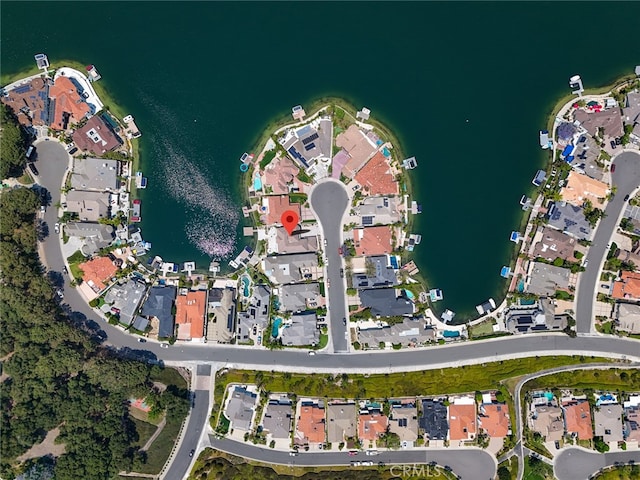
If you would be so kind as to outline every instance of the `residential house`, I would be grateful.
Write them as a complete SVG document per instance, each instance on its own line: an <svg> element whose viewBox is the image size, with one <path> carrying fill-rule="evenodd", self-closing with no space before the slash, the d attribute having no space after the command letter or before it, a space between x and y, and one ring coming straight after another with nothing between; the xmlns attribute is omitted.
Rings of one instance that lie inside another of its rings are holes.
<svg viewBox="0 0 640 480"><path fill-rule="evenodd" d="M614 282L613 286L612 295L613 298L623 300L631 300L636 301L640 300L640 273L627 271L623 271L620 277L620 280Z"/></svg>
<svg viewBox="0 0 640 480"><path fill-rule="evenodd" d="M119 148L122 144L122 139L115 133L110 125L99 115L90 118L85 125L79 128L73 133L72 138L78 148L84 152L89 152L95 155L103 155L107 152Z"/></svg>
<svg viewBox="0 0 640 480"><path fill-rule="evenodd" d="M355 179L362 187L365 192L370 195L397 195L399 192L399 187L392 168L387 157L384 156L382 152L378 151L374 155L355 175Z"/></svg>
<svg viewBox="0 0 640 480"><path fill-rule="evenodd" d="M318 249L318 240L317 235L311 233L306 236L302 234L291 235L282 227L271 227L267 233L267 252L271 254L275 253L282 254L288 254L308 252L316 252Z"/></svg>
<svg viewBox="0 0 640 480"><path fill-rule="evenodd" d="M357 411L355 403L349 402L347 403L330 403L327 407L327 441L330 443L340 443L345 442L349 438L355 438L357 433L356 423Z"/></svg>
<svg viewBox="0 0 640 480"><path fill-rule="evenodd" d="M72 188L79 190L108 191L116 192L119 187L119 162L115 160L92 158L74 158L73 171L71 175L71 184Z"/></svg>
<svg viewBox="0 0 640 480"><path fill-rule="evenodd" d="M620 248L617 253L617 258L623 262L632 262L635 266L640 266L640 256L638 253L630 251Z"/></svg>
<svg viewBox="0 0 640 480"><path fill-rule="evenodd" d="M396 274L396 270L391 266L387 255L366 257L364 273L357 273L353 275L352 280L353 287L359 289L367 288L386 287L398 285L399 282Z"/></svg>
<svg viewBox="0 0 640 480"><path fill-rule="evenodd" d="M436 399L422 399L422 411L419 420L419 426L425 433L428 440L447 440L449 429L447 407L442 400Z"/></svg>
<svg viewBox="0 0 640 480"><path fill-rule="evenodd" d="M623 433L622 412L623 414L622 406L618 404L606 404L594 409L595 436L602 437L603 441L608 444L614 444L617 448L617 442L621 442L624 440Z"/></svg>
<svg viewBox="0 0 640 480"><path fill-rule="evenodd" d="M555 202L549 206L548 215L549 219L548 224L552 227L562 231L580 240L588 240L591 238L593 229L590 224L586 219L584 215L584 210L580 207L564 202Z"/></svg>
<svg viewBox="0 0 640 480"><path fill-rule="evenodd" d="M102 218L109 218L110 211L109 198L109 194L101 192L89 192L76 190L72 190L66 194L67 212L72 213L76 213L81 221L90 222L97 222Z"/></svg>
<svg viewBox="0 0 640 480"><path fill-rule="evenodd" d="M557 290L568 290L569 286L569 281L571 273L569 269L564 268L539 262L531 262L528 275L527 274L526 292L542 296L554 296Z"/></svg>
<svg viewBox="0 0 640 480"><path fill-rule="evenodd" d="M242 386L231 387L231 394L224 413L230 422L230 428L235 430L244 431L251 431L251 426L258 398L257 394Z"/></svg>
<svg viewBox="0 0 640 480"><path fill-rule="evenodd" d="M174 317L172 312L173 308L173 303L176 297L177 289L173 286L153 286L150 290L148 296L143 305L141 314L148 317L157 319L158 323L158 338L168 338L174 335Z"/></svg>
<svg viewBox="0 0 640 480"><path fill-rule="evenodd" d="M541 300L538 304L530 306L512 306L506 311L505 318L505 324L508 330L513 333L529 333L555 331L561 331L567 327L568 323L566 315L555 315L555 307L550 299L546 298Z"/></svg>
<svg viewBox="0 0 640 480"><path fill-rule="evenodd" d="M449 435L451 441L469 441L474 439L477 432L477 414L475 400L471 397L463 397L454 400L449 406Z"/></svg>
<svg viewBox="0 0 640 480"><path fill-rule="evenodd" d="M378 408L368 408L359 412L358 421L358 437L361 441L375 443L377 439L386 433L388 426L388 417Z"/></svg>
<svg viewBox="0 0 640 480"><path fill-rule="evenodd" d="M292 346L298 346L317 345L320 339L320 335L317 324L317 318L315 312L305 312L292 315L289 319L285 320L284 327L279 334L283 345Z"/></svg>
<svg viewBox="0 0 640 480"><path fill-rule="evenodd" d="M254 287L246 310L239 312L237 316L237 325L236 340L240 343L248 342L250 333L254 329L261 332L267 325L269 319L270 303L270 288L266 285L254 285Z"/></svg>
<svg viewBox="0 0 640 480"><path fill-rule="evenodd" d="M335 142L337 147L343 149L349 158L342 169L342 174L349 178L353 178L358 171L362 168L370 157L376 152L377 148L376 144L362 131L355 124L351 124L348 129L337 135Z"/></svg>
<svg viewBox="0 0 640 480"><path fill-rule="evenodd" d="M209 290L207 311L208 315L213 315L213 319L209 323L207 330L207 340L219 343L229 343L234 337L236 333L236 327L235 323L236 315L236 289L231 287L224 288L213 288Z"/></svg>
<svg viewBox="0 0 640 480"><path fill-rule="evenodd" d="M49 93L51 80L47 78L38 77L20 84L10 90L4 92L4 95L0 96L0 101L9 107L17 117L19 123L25 127L38 126L49 126L53 114L53 110L50 104Z"/></svg>
<svg viewBox="0 0 640 480"><path fill-rule="evenodd" d="M485 432L490 438L505 438L510 432L510 421L508 405L500 403L484 403L479 406L478 424L479 428Z"/></svg>
<svg viewBox="0 0 640 480"><path fill-rule="evenodd" d="M263 262L263 270L273 284L285 284L317 279L321 270L318 264L318 257L316 253L309 252L295 254L271 256L267 256Z"/></svg>
<svg viewBox="0 0 640 480"><path fill-rule="evenodd" d="M624 438L626 442L634 442L638 445L640 445L640 406L633 406L625 407L624 412L624 416L625 420L624 425Z"/></svg>
<svg viewBox="0 0 640 480"><path fill-rule="evenodd" d="M113 285L106 293L104 297L105 303L117 309L120 323L130 327L134 319L136 311L142 298L147 290L146 284L142 281L138 281L134 279L130 279L127 281Z"/></svg>
<svg viewBox="0 0 640 480"><path fill-rule="evenodd" d="M355 249L358 256L363 255L370 256L391 254L393 250L392 237L392 228L389 226L373 226L375 227L357 228L353 230L353 237Z"/></svg>
<svg viewBox="0 0 640 480"><path fill-rule="evenodd" d="M599 128L603 129L605 137L611 138L620 137L623 133L623 123L619 108L612 108L597 112L589 113L579 108L575 113L575 118L583 128L587 130L590 135L595 136Z"/></svg>
<svg viewBox="0 0 640 480"><path fill-rule="evenodd" d="M271 189L270 193L274 195L287 195L293 191L302 191L304 184L297 177L300 170L290 158L277 156L265 167L262 180L264 192Z"/></svg>
<svg viewBox="0 0 640 480"><path fill-rule="evenodd" d="M571 164L572 167L592 178L599 181L602 181L605 175L605 170L602 164L597 162L600 155L601 150L599 145L591 135L584 133L586 134L580 136L577 142L574 154L574 158Z"/></svg>
<svg viewBox="0 0 640 480"><path fill-rule="evenodd" d="M370 309L372 316L377 317L404 316L413 314L415 310L414 302L409 299L399 290L392 288L378 288L376 289L366 289L360 290L359 294L362 307Z"/></svg>
<svg viewBox="0 0 640 480"><path fill-rule="evenodd" d="M617 330L625 331L634 334L640 333L640 305L625 303L618 303L616 307L616 326Z"/></svg>
<svg viewBox="0 0 640 480"><path fill-rule="evenodd" d="M574 255L576 239L562 232L549 227L545 227L537 232L534 239L535 245L533 251L533 257L536 258L540 257L549 261L554 261L557 257L567 261L577 261Z"/></svg>
<svg viewBox="0 0 640 480"><path fill-rule="evenodd" d="M586 401L574 401L563 404L563 407L566 425L566 432L569 434L575 434L579 440L591 440L593 436L592 422L589 403Z"/></svg>
<svg viewBox="0 0 640 480"><path fill-rule="evenodd" d="M531 419L531 429L544 437L546 442L561 440L564 434L564 428L563 413L560 407L548 405L541 405L534 408Z"/></svg>
<svg viewBox="0 0 640 480"><path fill-rule="evenodd" d="M401 220L402 216L399 210L400 204L400 198L388 196L367 196L362 201L355 209L356 213L360 219L363 227L379 225L387 225L395 223Z"/></svg>
<svg viewBox="0 0 640 480"><path fill-rule="evenodd" d="M96 293L100 292L106 288L105 282L106 282L115 276L118 268L109 257L96 257L77 266L82 270L83 274L82 278L84 283L90 286Z"/></svg>
<svg viewBox="0 0 640 480"><path fill-rule="evenodd" d="M640 92L638 91L628 92L623 109L622 117L625 125L633 125L640 122Z"/></svg>
<svg viewBox="0 0 640 480"><path fill-rule="evenodd" d="M325 410L322 400L303 400L299 403L294 442L298 445L316 445L325 443Z"/></svg>
<svg viewBox="0 0 640 480"><path fill-rule="evenodd" d="M49 89L49 100L53 115L50 119L50 127L54 130L67 130L73 124L77 124L91 113L91 109L84 99L79 93L75 84L67 77L61 75L55 78L53 85Z"/></svg>
<svg viewBox="0 0 640 480"><path fill-rule="evenodd" d="M315 309L324 304L323 300L320 294L320 288L318 283L300 283L298 284L291 284L283 285L280 289L280 293L279 297L280 303L280 310L288 312L298 312L308 310Z"/></svg>
<svg viewBox="0 0 640 480"><path fill-rule="evenodd" d="M315 120L311 123L297 129L290 129L286 132L285 137L279 140L281 144L291 157L303 167L310 171L314 169L316 161L320 159L330 159L332 146L332 124L330 118L326 117Z"/></svg>
<svg viewBox="0 0 640 480"><path fill-rule="evenodd" d="M87 256L95 255L103 248L105 248L111 244L114 238L114 227L110 225L87 222L70 222L65 225L64 230L65 234L70 237L77 237L83 239L83 244L80 251Z"/></svg>
<svg viewBox="0 0 640 480"><path fill-rule="evenodd" d="M398 435L402 445L412 447L418 436L418 414L414 398L400 401L391 400L391 409L389 421L389 431Z"/></svg>
<svg viewBox="0 0 640 480"><path fill-rule="evenodd" d="M176 310L175 322L178 330L177 337L178 340L188 340L195 341L204 339L204 321L207 302L207 292L204 290L194 290L181 289L175 302Z"/></svg>
<svg viewBox="0 0 640 480"><path fill-rule="evenodd" d="M282 224L281 218L285 211L294 211L298 216L298 218L302 218L301 207L300 203L291 203L289 195L271 195L263 197L262 202L263 206L267 209L266 214L262 215L261 220L266 225Z"/></svg>
<svg viewBox="0 0 640 480"><path fill-rule="evenodd" d="M381 342L387 345L418 346L423 345L435 340L436 336L435 329L426 323L423 318L405 317L402 322L390 324L383 321L372 321L358 322L357 330L359 343L370 348L376 348Z"/></svg>
<svg viewBox="0 0 640 480"><path fill-rule="evenodd" d="M292 408L291 401L284 395L280 398L270 398L265 409L262 425L263 431L272 439L289 439L292 426Z"/></svg>
<svg viewBox="0 0 640 480"><path fill-rule="evenodd" d="M582 206L588 199L594 207L602 208L607 197L611 191L608 184L579 173L572 170L567 177L567 185L561 189L560 194L563 200L576 206Z"/></svg>

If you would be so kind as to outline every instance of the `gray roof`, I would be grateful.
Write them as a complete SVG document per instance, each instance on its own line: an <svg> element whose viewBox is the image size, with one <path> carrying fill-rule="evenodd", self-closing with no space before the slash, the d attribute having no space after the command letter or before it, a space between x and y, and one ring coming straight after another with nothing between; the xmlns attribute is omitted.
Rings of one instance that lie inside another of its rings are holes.
<svg viewBox="0 0 640 480"><path fill-rule="evenodd" d="M394 324L390 326L382 326L379 328L365 329L367 330L360 329L358 332L358 339L361 344L368 344L372 348L377 347L380 342L388 342L394 344L401 344L405 346L410 344L415 345L426 343L435 339L435 330L431 327L426 325L424 320L418 320L414 318L405 318L402 322Z"/></svg>
<svg viewBox="0 0 640 480"><path fill-rule="evenodd" d="M409 315L414 312L414 303L403 296L396 296L396 289L392 288L379 288L377 289L365 289L360 291L359 295L362 306L366 308L370 308L373 316L394 316Z"/></svg>
<svg viewBox="0 0 640 480"><path fill-rule="evenodd" d="M316 235L311 235L303 237L302 235L289 235L283 227L278 227L276 230L276 236L277 252L280 254L287 254L309 252L314 252L318 250L318 240Z"/></svg>
<svg viewBox="0 0 640 480"><path fill-rule="evenodd" d="M534 257L541 257L546 259L552 261L559 257L565 260L573 258L574 251L576 244L576 239L558 230L549 227L545 227L542 231L542 239L535 245L533 253Z"/></svg>
<svg viewBox="0 0 640 480"><path fill-rule="evenodd" d="M265 328L268 322L270 307L270 290L268 286L264 285L256 285L253 289L251 298L249 300L249 304L246 310L238 314L237 339L240 341L248 339L248 334L254 325L261 329Z"/></svg>
<svg viewBox="0 0 640 480"><path fill-rule="evenodd" d="M544 296L549 296L554 295L557 289L566 289L569 285L570 270L565 268L555 266L539 262L533 262L533 266L531 272L529 282L526 288L526 292Z"/></svg>
<svg viewBox="0 0 640 480"><path fill-rule="evenodd" d="M312 278L312 269L318 268L318 258L316 253L310 252L308 253L301 253L284 255L270 256L266 257L265 262L265 273L275 284L283 284L292 283Z"/></svg>
<svg viewBox="0 0 640 480"><path fill-rule="evenodd" d="M70 222L65 225L64 229L66 234L71 237L80 237L85 239L82 251L85 255L90 256L96 253L102 248L109 246L113 240L114 236L114 226L89 222Z"/></svg>
<svg viewBox="0 0 640 480"><path fill-rule="evenodd" d="M314 312L304 312L306 313L296 314L291 317L289 325L282 329L281 333L281 337L283 345L294 346L303 346L317 344L319 341L319 331L317 327L317 319Z"/></svg>
<svg viewBox="0 0 640 480"><path fill-rule="evenodd" d="M356 416L357 411L355 403L341 403L337 404L329 404L327 407L327 440L331 443L344 441L346 437L355 437L357 433Z"/></svg>
<svg viewBox="0 0 640 480"><path fill-rule="evenodd" d="M225 412L226 417L231 421L231 428L246 431L250 430L251 422L253 415L257 396L255 393L248 391L244 387L236 386L233 390Z"/></svg>
<svg viewBox="0 0 640 480"><path fill-rule="evenodd" d="M72 190L66 194L67 211L78 214L81 221L97 222L100 218L107 218L109 210L109 194L101 192L89 192L76 190Z"/></svg>
<svg viewBox="0 0 640 480"><path fill-rule="evenodd" d="M448 421L448 415L447 408L441 400L424 399L422 402L422 412L419 421L420 428L424 430L430 440L446 440L449 428Z"/></svg>
<svg viewBox="0 0 640 480"><path fill-rule="evenodd" d="M541 305L546 305L544 309L537 305L530 307L523 308L519 307L512 307L506 312L505 319L505 323L508 330L513 333L528 333L554 331L560 331L564 329L568 323L565 315L555 315L553 305L550 300L543 300Z"/></svg>
<svg viewBox="0 0 640 480"><path fill-rule="evenodd" d="M584 212L582 208L563 202L554 202L549 209L549 225L562 231L579 239L590 239L592 232L592 228L584 216Z"/></svg>
<svg viewBox="0 0 640 480"><path fill-rule="evenodd" d="M134 328L140 331L145 331L149 323L149 320L145 318L137 315L133 323L133 328Z"/></svg>
<svg viewBox="0 0 640 480"><path fill-rule="evenodd" d="M618 303L616 310L617 310L617 328L623 331L627 331L631 333L640 333L640 305L625 303Z"/></svg>
<svg viewBox="0 0 640 480"><path fill-rule="evenodd" d="M577 110L575 114L575 118L581 125L585 129L589 132L592 136L596 134L598 128L601 127L604 129L605 136L610 137L617 137L623 133L623 126L622 117L620 113L620 109L616 107L597 112L589 113L581 109Z"/></svg>
<svg viewBox="0 0 640 480"><path fill-rule="evenodd" d="M591 178L602 181L605 174L604 168L597 163L597 160L600 154L600 148L593 137L587 133L579 136L574 153L574 159L571 163L572 166L578 170L583 172Z"/></svg>
<svg viewBox="0 0 640 480"><path fill-rule="evenodd" d="M418 421L417 408L412 404L398 404L393 406L389 420L389 430L399 436L401 441L413 441L417 440L418 434Z"/></svg>
<svg viewBox="0 0 640 480"><path fill-rule="evenodd" d="M379 224L393 224L401 219L398 209L399 198L395 197L375 196L364 198L360 205L356 207L356 211L360 217L362 217L363 226L369 226ZM369 220L364 220L364 217L369 217Z"/></svg>
<svg viewBox="0 0 640 480"><path fill-rule="evenodd" d="M114 307L120 309L120 323L130 326L133 321L135 312L139 304L147 289L146 284L129 278L127 282L121 285L117 283L108 290L104 297L105 303L110 304Z"/></svg>
<svg viewBox="0 0 640 480"><path fill-rule="evenodd" d="M280 289L279 302L280 300L280 309L283 311L296 312L310 309L314 309L319 306L318 301L320 294L319 283L304 283L298 284L283 285Z"/></svg>
<svg viewBox="0 0 640 480"><path fill-rule="evenodd" d="M627 94L625 105L623 109L623 119L624 123L628 125L632 125L635 123L640 123L640 92L631 92Z"/></svg>
<svg viewBox="0 0 640 480"><path fill-rule="evenodd" d="M148 297L143 305L141 313L146 316L159 318L159 331L158 336L161 338L166 338L174 335L174 317L172 313L172 308L176 295L177 290L175 286L153 286L150 290Z"/></svg>
<svg viewBox="0 0 640 480"><path fill-rule="evenodd" d="M618 404L606 404L594 409L594 419L595 431L594 435L603 437L603 442L614 442L623 441L622 420L622 406Z"/></svg>
<svg viewBox="0 0 640 480"><path fill-rule="evenodd" d="M282 439L289 438L292 424L292 410L291 401L287 402L275 400L270 400L266 407L263 422L263 430L271 434L272 437Z"/></svg>
<svg viewBox="0 0 640 480"><path fill-rule="evenodd" d="M353 287L359 289L365 288L382 287L394 286L399 283L394 269L390 266L388 257L386 255L366 257L366 262L372 264L374 268L374 273L372 276L368 276L364 273L356 274L353 275Z"/></svg>
<svg viewBox="0 0 640 480"><path fill-rule="evenodd" d="M76 158L74 160L73 172L71 176L71 188L83 190L116 191L119 186L118 176L119 162L116 160L89 158L84 159Z"/></svg>

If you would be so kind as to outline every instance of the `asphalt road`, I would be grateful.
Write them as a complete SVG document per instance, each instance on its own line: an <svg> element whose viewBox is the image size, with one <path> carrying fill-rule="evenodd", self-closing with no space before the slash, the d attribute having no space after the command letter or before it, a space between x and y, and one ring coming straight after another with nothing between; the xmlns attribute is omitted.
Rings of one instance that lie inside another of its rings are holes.
<svg viewBox="0 0 640 480"><path fill-rule="evenodd" d="M193 458L188 455L191 450L197 451L198 444L202 433L206 425L209 413L209 400L210 392L206 390L196 390L188 423L185 427L185 433L181 444L171 464L164 477L166 479L180 479L186 477L189 471Z"/></svg>
<svg viewBox="0 0 640 480"><path fill-rule="evenodd" d="M554 471L555 477L559 480L584 480L589 478L599 470L605 467L615 465L616 463L625 464L632 462L640 463L640 452L636 451L628 451L602 454L593 452L589 452L583 449L573 448L564 449L554 460Z"/></svg>
<svg viewBox="0 0 640 480"><path fill-rule="evenodd" d="M389 470L393 477L403 477L410 478L419 476L415 473L422 470L423 474L421 478L428 477L429 464L433 462L443 467L450 467L461 479L478 480L494 480L496 472L496 462L491 455L482 450L469 448L462 450L451 449L441 450L406 450L386 451L374 456L367 456L363 451L352 457L345 451L329 451L310 453L301 452L296 456L290 456L288 452L277 451L248 444L225 439L217 439L210 435L210 441L213 448L242 457L250 458L264 463L297 466L327 466L350 465L354 462L373 461L375 466L384 463L384 468Z"/></svg>
<svg viewBox="0 0 640 480"><path fill-rule="evenodd" d="M327 295L327 301L330 306L328 313L333 350L337 352L349 352L348 328L343 323L343 319L347 318L348 311L345 294L346 288L345 279L340 277L340 270L343 266L342 257L338 254L338 249L342 244L342 217L349 204L349 199L344 184L336 181L326 181L316 185L311 194L310 203L321 225L324 236L328 245L324 248L327 260L326 273L329 284Z"/></svg>
<svg viewBox="0 0 640 480"><path fill-rule="evenodd" d="M617 188L617 192L607 206L605 210L605 217L601 219L599 226L595 233L586 258L588 262L586 269L581 275L578 288L576 306L576 328L578 333L591 333L594 327L594 319L593 308L602 265L608 251L610 238L615 230L621 214L627 204L624 200L625 196L632 193L640 184L640 155L634 152L625 152L614 158L615 171L612 175L612 182Z"/></svg>

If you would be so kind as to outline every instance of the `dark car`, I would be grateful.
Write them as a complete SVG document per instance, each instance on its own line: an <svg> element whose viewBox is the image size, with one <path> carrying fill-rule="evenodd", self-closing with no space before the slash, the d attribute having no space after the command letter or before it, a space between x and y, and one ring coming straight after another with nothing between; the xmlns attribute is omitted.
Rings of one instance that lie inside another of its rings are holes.
<svg viewBox="0 0 640 480"><path fill-rule="evenodd" d="M68 274L68 270L66 266L63 266L63 272L64 274Z"/></svg>
<svg viewBox="0 0 640 480"><path fill-rule="evenodd" d="M347 322L346 321L346 317L343 317L343 325L345 325L346 327Z"/></svg>
<svg viewBox="0 0 640 480"><path fill-rule="evenodd" d="M630 197L630 195L628 194L624 197L624 201L628 201Z"/></svg>
<svg viewBox="0 0 640 480"><path fill-rule="evenodd" d="M195 452L195 451L193 448L189 453L189 457L193 457L193 456Z"/></svg>
<svg viewBox="0 0 640 480"><path fill-rule="evenodd" d="M344 270L342 267L340 270L340 277L343 278L344 278Z"/></svg>
<svg viewBox="0 0 640 480"><path fill-rule="evenodd" d="M613 150L614 149L618 146L616 146L616 142L612 140L611 139L610 144Z"/></svg>
<svg viewBox="0 0 640 480"><path fill-rule="evenodd" d="M35 163L30 162L29 164L28 162L28 166L32 173L37 176L39 175L39 173L37 169L34 164Z"/></svg>
<svg viewBox="0 0 640 480"><path fill-rule="evenodd" d="M74 148L70 149L68 153L71 155L75 154L78 150L78 148L76 147L72 147Z"/></svg>
<svg viewBox="0 0 640 480"><path fill-rule="evenodd" d="M611 166L611 173L614 173L615 171L616 166L617 165L613 164Z"/></svg>
<svg viewBox="0 0 640 480"><path fill-rule="evenodd" d="M621 139L622 138L618 137L616 138L615 139L615 144L617 145L621 145Z"/></svg>

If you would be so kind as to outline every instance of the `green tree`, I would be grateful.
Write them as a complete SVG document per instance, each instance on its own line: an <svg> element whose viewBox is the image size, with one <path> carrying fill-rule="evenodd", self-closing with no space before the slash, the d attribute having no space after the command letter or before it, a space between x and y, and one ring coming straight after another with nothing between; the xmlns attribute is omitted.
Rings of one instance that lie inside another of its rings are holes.
<svg viewBox="0 0 640 480"><path fill-rule="evenodd" d="M21 175L26 162L26 157L27 135L19 124L16 117L10 108L4 104L0 104L0 178L4 178Z"/></svg>

